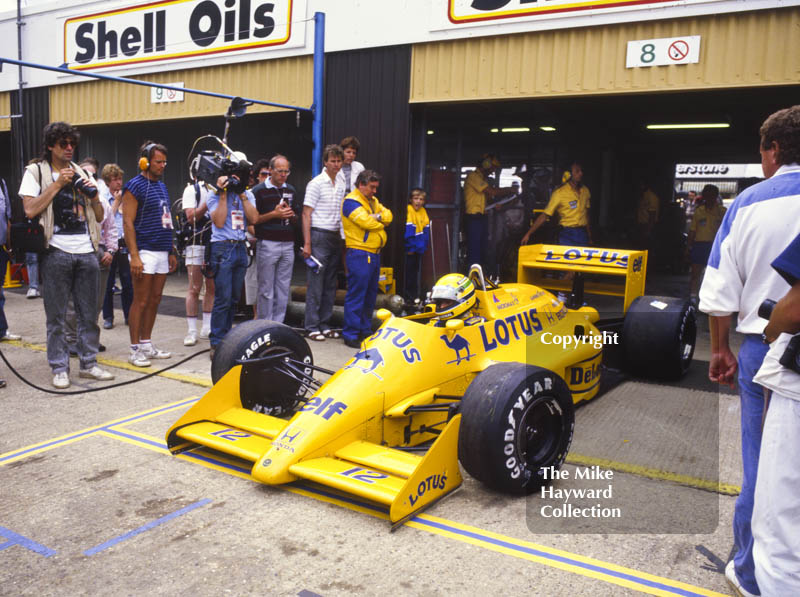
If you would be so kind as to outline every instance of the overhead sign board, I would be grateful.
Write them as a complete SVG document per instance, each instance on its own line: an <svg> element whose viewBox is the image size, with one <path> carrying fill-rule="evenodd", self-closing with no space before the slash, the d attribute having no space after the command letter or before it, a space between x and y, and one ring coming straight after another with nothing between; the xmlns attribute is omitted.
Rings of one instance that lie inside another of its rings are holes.
<svg viewBox="0 0 800 597"><path fill-rule="evenodd" d="M184 101L184 92L171 89L167 89L159 87L150 87L151 97L151 103L161 103L180 102ZM177 87L184 88L184 82L165 83L170 87Z"/></svg>
<svg viewBox="0 0 800 597"><path fill-rule="evenodd" d="M230 52L239 52L278 46L303 45L304 35L296 35L292 44L294 0L201 0L163 0L144 4L123 7L103 12L69 17L64 21L64 63L71 69L82 70L186 58Z"/></svg>
<svg viewBox="0 0 800 597"><path fill-rule="evenodd" d="M734 179L755 177L763 179L763 172L761 164L676 164L675 175L679 179L694 178Z"/></svg>
<svg viewBox="0 0 800 597"><path fill-rule="evenodd" d="M627 42L626 68L644 67L698 63L700 58L700 46L701 36L683 36L679 37L631 41Z"/></svg>

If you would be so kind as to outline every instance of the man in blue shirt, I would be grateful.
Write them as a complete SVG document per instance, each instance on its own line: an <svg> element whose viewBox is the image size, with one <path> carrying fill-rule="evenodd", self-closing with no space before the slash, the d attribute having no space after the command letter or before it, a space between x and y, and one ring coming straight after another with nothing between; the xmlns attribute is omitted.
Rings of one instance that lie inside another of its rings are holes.
<svg viewBox="0 0 800 597"><path fill-rule="evenodd" d="M255 223L259 216L254 196L244 187L247 177L246 172L237 177L222 176L217 181L217 192L209 194L207 203L212 222L211 251L211 260L210 264L215 280L215 295L211 318L211 332L209 337L211 348L210 355L212 359L217 346L232 327L235 306L238 302L248 263L248 258L245 243L247 226Z"/></svg>
<svg viewBox="0 0 800 597"><path fill-rule="evenodd" d="M134 297L129 313L129 328L131 347L129 362L135 366L148 367L151 359L163 359L171 357L171 353L156 348L150 341L167 274L177 268L177 259L173 252L173 231L169 195L162 179L167 161L167 149L163 145L148 141L141 147L140 174L128 181L123 188L123 228L128 250L134 290Z"/></svg>

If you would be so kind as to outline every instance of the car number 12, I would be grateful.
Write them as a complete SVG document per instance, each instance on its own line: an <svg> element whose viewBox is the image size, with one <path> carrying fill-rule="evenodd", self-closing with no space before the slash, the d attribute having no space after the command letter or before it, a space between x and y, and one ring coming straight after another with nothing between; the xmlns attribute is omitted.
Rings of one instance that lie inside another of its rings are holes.
<svg viewBox="0 0 800 597"><path fill-rule="evenodd" d="M359 467L355 467L344 471L339 473L339 474L365 483L372 484L377 480L387 479L389 476L385 474Z"/></svg>

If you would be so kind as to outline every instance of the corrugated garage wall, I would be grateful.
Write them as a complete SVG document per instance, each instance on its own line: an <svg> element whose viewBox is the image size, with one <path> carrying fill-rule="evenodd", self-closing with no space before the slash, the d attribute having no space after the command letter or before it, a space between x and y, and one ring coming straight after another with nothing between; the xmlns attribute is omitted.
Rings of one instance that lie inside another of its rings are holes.
<svg viewBox="0 0 800 597"><path fill-rule="evenodd" d="M410 114L408 102L410 79L411 47L406 45L328 54L326 58L325 87L325 144L338 143L344 136L355 135L361 143L358 160L368 168L378 171L383 178L378 195L381 202L393 212L394 220L389 229L389 243L382 253L382 264L394 266L396 277L402 272L403 243L408 187L408 169Z"/></svg>
<svg viewBox="0 0 800 597"><path fill-rule="evenodd" d="M793 7L690 18L527 33L422 44L413 47L410 102L433 102L525 98L575 95L688 90L797 84L800 79L800 7ZM685 35L701 35L700 62L695 64L629 69L625 67L627 41L675 37Z"/></svg>

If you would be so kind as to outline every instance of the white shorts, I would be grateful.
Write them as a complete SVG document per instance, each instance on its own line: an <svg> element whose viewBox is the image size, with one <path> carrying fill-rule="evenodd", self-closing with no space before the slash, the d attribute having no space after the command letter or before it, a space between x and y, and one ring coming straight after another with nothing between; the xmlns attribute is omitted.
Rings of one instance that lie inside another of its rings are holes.
<svg viewBox="0 0 800 597"><path fill-rule="evenodd" d="M139 253L140 258L143 264L143 274L167 274L169 271L169 251L158 251L140 250Z"/></svg>
<svg viewBox="0 0 800 597"><path fill-rule="evenodd" d="M204 265L205 253L205 245L190 245L186 246L184 255L185 259L185 265L188 266L192 265L199 266Z"/></svg>

